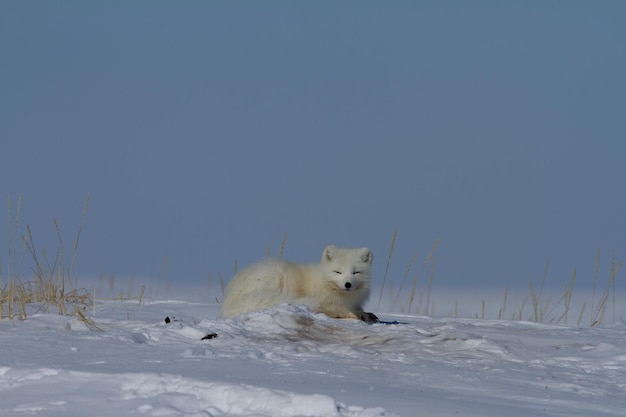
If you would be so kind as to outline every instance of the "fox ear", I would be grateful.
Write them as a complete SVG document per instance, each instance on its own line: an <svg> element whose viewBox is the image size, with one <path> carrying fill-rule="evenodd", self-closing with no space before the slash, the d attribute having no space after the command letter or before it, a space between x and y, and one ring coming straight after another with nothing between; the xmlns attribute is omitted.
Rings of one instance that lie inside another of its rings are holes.
<svg viewBox="0 0 626 417"><path fill-rule="evenodd" d="M324 262L329 262L333 260L335 249L336 249L334 245L328 245L324 250L322 258L323 263Z"/></svg>
<svg viewBox="0 0 626 417"><path fill-rule="evenodd" d="M373 260L373 255L370 249L368 248L362 248L360 254L360 258L362 262L366 263L371 264Z"/></svg>

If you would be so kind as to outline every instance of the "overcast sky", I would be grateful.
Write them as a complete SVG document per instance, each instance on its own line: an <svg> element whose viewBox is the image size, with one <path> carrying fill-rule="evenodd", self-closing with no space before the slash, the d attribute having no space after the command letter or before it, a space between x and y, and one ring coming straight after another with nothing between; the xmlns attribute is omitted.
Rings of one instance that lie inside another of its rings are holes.
<svg viewBox="0 0 626 417"><path fill-rule="evenodd" d="M400 280L415 250L420 264L438 238L434 286L441 287L477 285L497 289L541 281L547 257L551 258L549 281L560 288L577 268L579 285L591 284L596 252L601 251L601 281L605 283L612 249L618 259L626 258L626 1L455 1L168 2L1 1L0 6L0 189L14 211L21 193L20 236L30 224L39 251L46 249L52 259L57 244L52 218L58 219L67 253L78 227L87 193L90 203L79 243L78 270L82 276L159 277L175 282L204 282L209 273L230 277L235 258L241 266L263 258L268 244L275 255L286 232L285 259L317 262L326 244L373 248L375 281L381 282L394 228L398 233L389 279ZM8 259L7 220L0 222L0 261L6 278Z"/></svg>

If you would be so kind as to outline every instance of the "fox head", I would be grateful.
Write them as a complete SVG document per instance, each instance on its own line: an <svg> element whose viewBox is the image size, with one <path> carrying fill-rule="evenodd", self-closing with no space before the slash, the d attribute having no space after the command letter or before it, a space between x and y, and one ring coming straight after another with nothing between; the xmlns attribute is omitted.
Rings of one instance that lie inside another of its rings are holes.
<svg viewBox="0 0 626 417"><path fill-rule="evenodd" d="M341 248L330 245L324 249L321 262L325 277L336 285L336 290L348 292L364 292L369 293L370 283L371 278L370 271L373 258L372 251L368 248L360 248L356 249L346 248Z"/></svg>

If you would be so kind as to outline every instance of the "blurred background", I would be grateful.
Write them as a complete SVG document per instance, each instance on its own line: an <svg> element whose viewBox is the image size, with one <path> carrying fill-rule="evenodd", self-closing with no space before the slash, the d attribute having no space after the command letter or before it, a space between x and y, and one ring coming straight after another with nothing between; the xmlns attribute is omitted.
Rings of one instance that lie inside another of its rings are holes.
<svg viewBox="0 0 626 417"><path fill-rule="evenodd" d="M53 218L58 224L68 259L77 235L87 194L90 200L79 241L76 265L78 276L146 280L174 287L229 280L235 268L278 253L286 233L283 258L303 262L318 262L325 244L373 248L375 286L381 285L395 229L397 233L386 286L410 286L436 241L440 241L419 285L425 285L434 260L434 289L481 288L500 292L506 287L527 288L530 278L539 286L549 257L548 284L562 289L577 269L577 286L592 286L598 250L600 282L607 283L613 250L617 261L626 257L626 3L621 1L515 2L483 1L312 2L168 1L101 2L4 1L0 3L0 184L9 220L0 222L0 260L5 278L10 263L26 277L30 271L20 239L29 224L38 251L53 259L58 243ZM405 284L400 283L416 251L418 256Z"/></svg>

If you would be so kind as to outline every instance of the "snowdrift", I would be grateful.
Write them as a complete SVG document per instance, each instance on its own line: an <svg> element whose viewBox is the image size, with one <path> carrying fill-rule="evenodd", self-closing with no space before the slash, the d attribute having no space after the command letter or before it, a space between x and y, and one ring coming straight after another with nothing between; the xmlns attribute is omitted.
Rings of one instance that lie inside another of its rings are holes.
<svg viewBox="0 0 626 417"><path fill-rule="evenodd" d="M335 416L530 416L623 416L626 409L626 328L623 324L602 328L579 328L520 322L379 315L384 322L370 325L357 321L331 319L300 306L285 305L228 319L218 319L218 306L180 302L154 302L142 305L131 302L100 302L92 319L102 331L95 331L75 317L33 313L26 321L0 320L0 416L123 416ZM208 333L218 336L202 340Z"/></svg>

